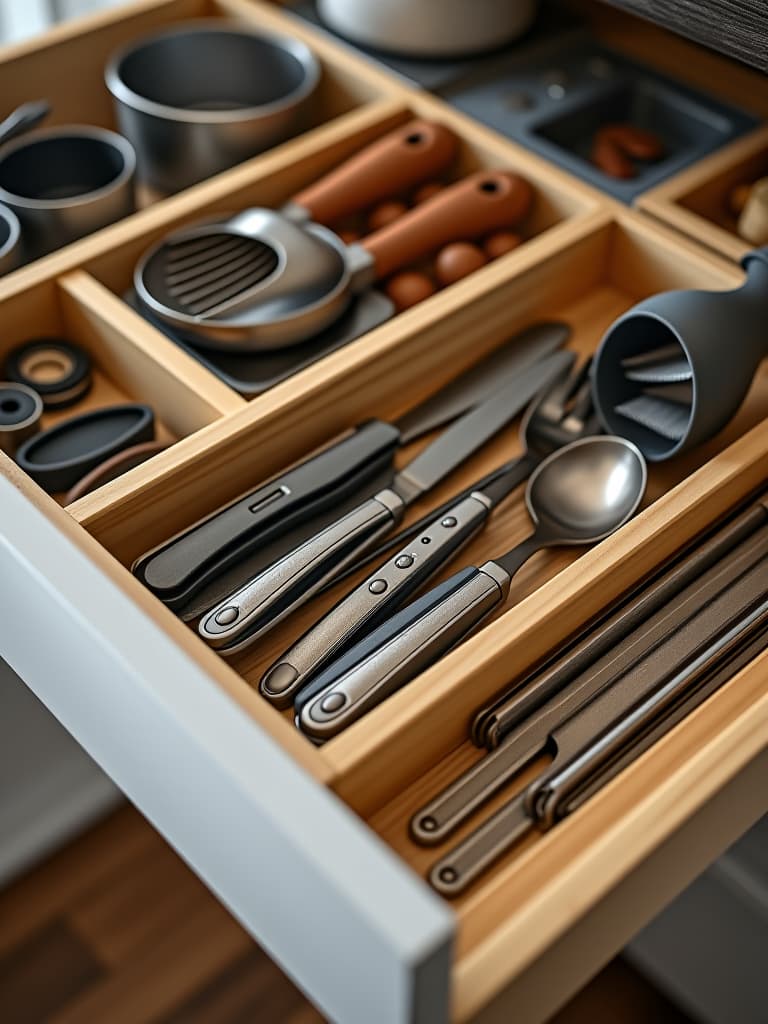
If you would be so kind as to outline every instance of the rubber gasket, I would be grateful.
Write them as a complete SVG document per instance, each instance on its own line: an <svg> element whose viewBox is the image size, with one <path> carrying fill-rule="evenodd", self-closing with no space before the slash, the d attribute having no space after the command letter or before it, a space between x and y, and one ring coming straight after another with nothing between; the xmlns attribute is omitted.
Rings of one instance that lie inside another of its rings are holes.
<svg viewBox="0 0 768 1024"><path fill-rule="evenodd" d="M11 351L6 360L5 373L7 379L30 387L40 395L46 409L62 409L75 404L84 398L92 385L91 361L87 352L79 346L64 339L44 337L27 341Z"/></svg>

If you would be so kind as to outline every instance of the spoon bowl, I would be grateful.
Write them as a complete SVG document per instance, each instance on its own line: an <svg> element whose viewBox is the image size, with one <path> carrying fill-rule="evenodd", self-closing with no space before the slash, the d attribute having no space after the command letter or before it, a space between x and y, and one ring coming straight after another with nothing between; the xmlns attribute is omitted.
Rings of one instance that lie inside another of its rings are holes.
<svg viewBox="0 0 768 1024"><path fill-rule="evenodd" d="M554 452L539 465L530 478L526 494L527 507L539 534L545 530L549 545L579 545L595 543L609 536L633 516L642 499L647 481L646 463L640 451L630 440L611 436L596 436L578 440Z"/></svg>

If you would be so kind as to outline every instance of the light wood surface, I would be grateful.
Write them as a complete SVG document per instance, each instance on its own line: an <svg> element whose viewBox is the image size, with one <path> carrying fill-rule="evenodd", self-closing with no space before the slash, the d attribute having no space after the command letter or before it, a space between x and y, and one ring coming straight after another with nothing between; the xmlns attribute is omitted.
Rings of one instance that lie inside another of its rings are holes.
<svg viewBox="0 0 768 1024"><path fill-rule="evenodd" d="M88 347L96 365L95 386L82 409L128 399L152 404L170 449L63 510L31 484L9 460L0 456L0 469L154 621L321 784L331 787L417 871L424 871L439 851L421 851L406 836L407 817L419 803L479 756L466 737L472 713L560 641L768 478L768 367L763 367L741 412L720 436L680 460L652 468L646 510L635 520L593 551L550 552L533 560L515 579L513 603L459 649L324 748L315 748L255 692L260 676L269 663L344 591L339 587L285 622L256 648L226 663L143 588L127 569L135 557L367 418L394 418L535 319L562 317L574 327L571 347L583 357L592 353L612 320L643 296L672 287L734 288L743 278L733 256L702 217L734 174L762 159L763 132L732 147L642 200L643 214L631 212L516 145L259 0L144 0L127 11L108 12L0 56L0 84L11 81L18 100L38 95L48 73L63 79L57 117L82 109L97 123L110 123L111 113L95 75L116 43L168 22L203 14L232 15L304 38L320 55L328 74L318 126L306 134L0 280L1 358L10 346L33 335L64 334ZM137 259L151 243L183 222L252 205L276 206L357 149L415 114L443 121L461 136L461 151L453 176L488 167L510 169L529 177L538 194L522 246L247 403L122 303ZM642 913L620 889L646 863L663 872L672 862L653 858L710 806L714 840L732 838L736 820L716 803L716 792L738 780L768 741L768 664L763 656L558 829L522 843L458 902L459 940L455 973L456 1019L465 1020L492 1004L495 994L523 979L565 943L610 903L617 921L624 906L637 922ZM146 937L139 925L113 934L120 903L106 898L77 919L111 964L134 955ZM519 494L495 514L486 531L463 552L461 565L474 563L512 547L530 528ZM415 517L520 449L514 423L411 514ZM140 970L87 996L82 1013L100 1016L115 1003L128 1015ZM699 84L724 62L704 55L685 68L687 78ZM644 30L627 39L627 49L646 59L660 37ZM722 91L734 98L755 82L753 73L735 71ZM602 958L623 927L615 922L604 928ZM598 19L604 38L615 43L618 30L614 18ZM198 953L186 935L172 933L195 965ZM674 43L678 61L689 58L691 46ZM678 856L678 879L696 861ZM61 69L81 66L81 78Z"/></svg>
<svg viewBox="0 0 768 1024"><path fill-rule="evenodd" d="M735 186L752 183L768 175L768 124L756 130L639 197L637 204L639 208L737 263L754 246L737 233L737 220L729 206L729 196Z"/></svg>

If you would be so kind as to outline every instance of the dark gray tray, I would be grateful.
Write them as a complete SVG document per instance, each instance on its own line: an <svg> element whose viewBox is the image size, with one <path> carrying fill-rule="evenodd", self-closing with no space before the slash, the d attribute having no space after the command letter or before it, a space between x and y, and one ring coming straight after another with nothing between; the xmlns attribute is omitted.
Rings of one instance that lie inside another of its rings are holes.
<svg viewBox="0 0 768 1024"><path fill-rule="evenodd" d="M630 204L637 196L755 127L759 118L676 81L617 52L599 45L585 32L547 42L501 58L451 83L440 92L449 103L622 201ZM630 180L614 179L592 164L589 154L596 129L606 122L628 122L659 135L665 146L665 155L658 161L637 165L638 173Z"/></svg>

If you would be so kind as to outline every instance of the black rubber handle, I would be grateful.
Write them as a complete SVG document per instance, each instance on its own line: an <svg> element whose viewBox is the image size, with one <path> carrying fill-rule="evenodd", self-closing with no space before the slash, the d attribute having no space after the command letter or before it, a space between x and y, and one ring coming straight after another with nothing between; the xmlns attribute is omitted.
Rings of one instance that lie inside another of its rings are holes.
<svg viewBox="0 0 768 1024"><path fill-rule="evenodd" d="M400 437L398 429L387 422L372 420L362 425L345 438L209 517L140 558L133 566L133 572L152 592L172 608L182 606L209 581L254 550L321 512L361 486L366 478L380 472L382 459L393 461Z"/></svg>

